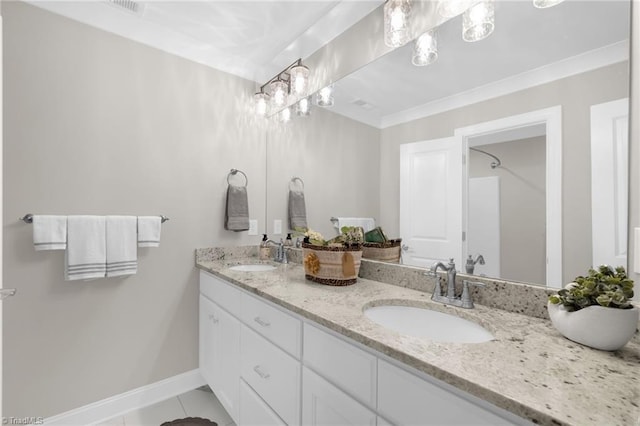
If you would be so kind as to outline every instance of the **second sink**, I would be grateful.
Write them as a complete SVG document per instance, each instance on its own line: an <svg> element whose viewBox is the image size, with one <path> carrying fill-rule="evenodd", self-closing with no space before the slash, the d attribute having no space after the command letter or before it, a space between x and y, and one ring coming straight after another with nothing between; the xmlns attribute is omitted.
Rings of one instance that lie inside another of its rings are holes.
<svg viewBox="0 0 640 426"><path fill-rule="evenodd" d="M420 337L439 342L458 343L483 343L494 339L493 335L483 327L475 323L456 316L428 309L406 306L383 305L367 308L364 312L365 316L374 322L385 327L400 333L416 337Z"/></svg>

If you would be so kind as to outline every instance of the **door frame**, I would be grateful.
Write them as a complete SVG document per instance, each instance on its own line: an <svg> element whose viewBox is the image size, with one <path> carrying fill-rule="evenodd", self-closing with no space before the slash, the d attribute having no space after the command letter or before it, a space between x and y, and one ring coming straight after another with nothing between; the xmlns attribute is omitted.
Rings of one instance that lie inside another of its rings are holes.
<svg viewBox="0 0 640 426"><path fill-rule="evenodd" d="M544 124L546 131L546 263L546 286L550 288L562 288L563 284L562 269L562 185L562 107L558 105L547 108L455 129L454 135L462 137L462 149L468 159L469 145L469 140L475 137L482 136L497 132L522 129L531 126ZM468 187L468 160L463 168L463 230L467 231ZM468 256L466 238L463 242L463 257Z"/></svg>

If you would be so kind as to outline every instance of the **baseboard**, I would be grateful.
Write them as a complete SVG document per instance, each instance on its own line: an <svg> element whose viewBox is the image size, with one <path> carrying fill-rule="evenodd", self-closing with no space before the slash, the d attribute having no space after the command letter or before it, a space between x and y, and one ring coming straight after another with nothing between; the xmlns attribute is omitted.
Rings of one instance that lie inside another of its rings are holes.
<svg viewBox="0 0 640 426"><path fill-rule="evenodd" d="M84 426L99 423L124 414L130 411L142 408L195 389L205 384L205 380L200 373L199 369L195 369L118 395L72 410L45 419L44 424L51 425L69 426L73 425Z"/></svg>

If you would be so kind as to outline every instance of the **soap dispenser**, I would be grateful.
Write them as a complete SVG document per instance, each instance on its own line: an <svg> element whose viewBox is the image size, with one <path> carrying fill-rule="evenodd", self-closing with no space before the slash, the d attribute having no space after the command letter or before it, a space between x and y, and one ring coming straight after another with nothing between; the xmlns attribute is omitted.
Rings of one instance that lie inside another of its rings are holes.
<svg viewBox="0 0 640 426"><path fill-rule="evenodd" d="M292 233L288 233L284 243L284 246L289 247L293 247Z"/></svg>
<svg viewBox="0 0 640 426"><path fill-rule="evenodd" d="M268 260L270 256L270 250L269 248L267 234L263 234L263 238L260 244L259 249L259 256L260 260Z"/></svg>

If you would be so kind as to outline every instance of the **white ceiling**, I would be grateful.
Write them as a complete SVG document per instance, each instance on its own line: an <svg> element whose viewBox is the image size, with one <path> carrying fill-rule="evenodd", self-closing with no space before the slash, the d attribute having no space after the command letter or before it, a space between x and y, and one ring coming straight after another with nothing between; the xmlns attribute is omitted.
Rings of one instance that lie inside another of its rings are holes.
<svg viewBox="0 0 640 426"><path fill-rule="evenodd" d="M439 60L428 67L414 67L410 61L412 44L396 50L338 82L334 111L378 127L384 127L429 113L424 107L453 100L457 93L475 91L479 85L494 95L503 89L491 85L515 75L525 76L529 83L552 78L558 70L543 67L595 49L611 63L622 59L628 54L629 0L568 0L550 9L540 10L533 7L530 0L499 0L496 6L496 29L489 38L475 43L464 43L461 38L461 16L456 17L439 27ZM299 57L306 58L382 4L383 0L314 1L310 0L266 1L219 1L215 0L135 2L131 0L110 0L137 6L137 12L126 10L105 0L59 1L40 0L29 3L93 26L262 84ZM570 67L563 64L565 75Z"/></svg>

